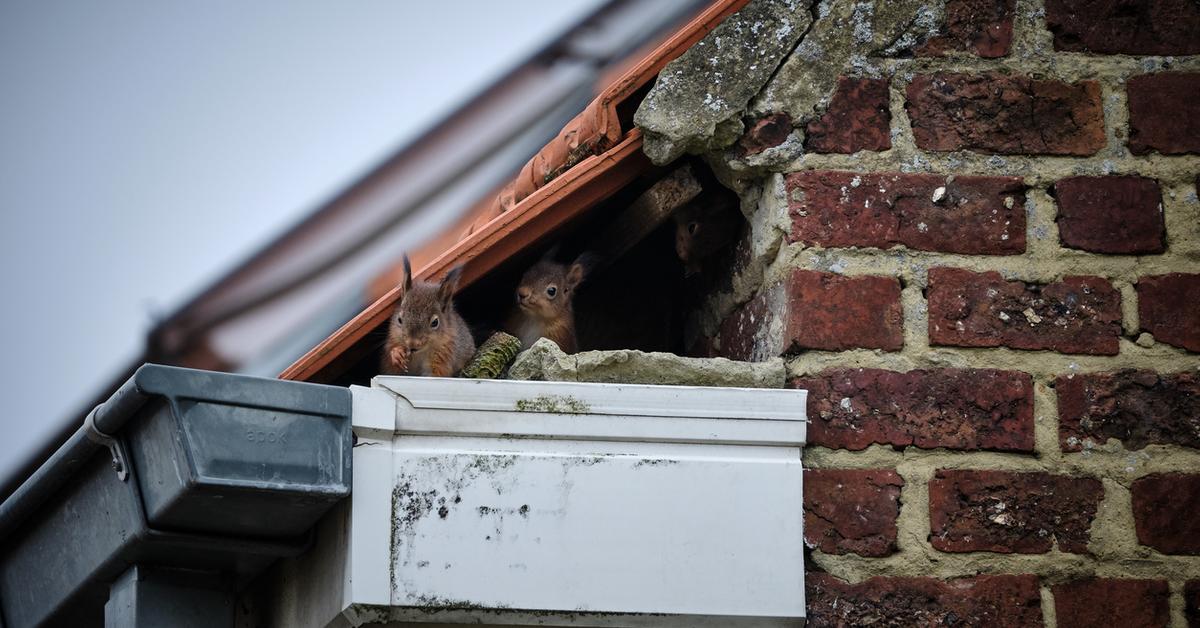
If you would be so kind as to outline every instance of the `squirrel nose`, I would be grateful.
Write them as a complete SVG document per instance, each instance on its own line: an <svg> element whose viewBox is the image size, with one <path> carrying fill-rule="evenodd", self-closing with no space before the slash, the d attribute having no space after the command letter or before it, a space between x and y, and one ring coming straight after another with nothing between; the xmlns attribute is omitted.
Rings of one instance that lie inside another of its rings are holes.
<svg viewBox="0 0 1200 628"><path fill-rule="evenodd" d="M527 301L530 297L532 292L529 288L523 287L518 289L517 294L518 301L521 302Z"/></svg>

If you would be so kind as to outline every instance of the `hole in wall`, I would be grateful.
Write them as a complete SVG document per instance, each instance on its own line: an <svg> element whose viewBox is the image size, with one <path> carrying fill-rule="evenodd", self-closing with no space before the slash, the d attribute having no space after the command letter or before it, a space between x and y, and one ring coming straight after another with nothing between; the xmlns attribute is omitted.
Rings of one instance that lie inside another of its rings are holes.
<svg viewBox="0 0 1200 628"><path fill-rule="evenodd" d="M459 295L460 312L473 324L480 340L501 327L516 299L515 291L522 274L552 246L559 246L557 260L567 264L585 251L598 257L595 268L578 290L573 302L580 351L624 349L686 353L684 325L687 314L700 305L731 267L734 245L747 228L735 194L722 186L700 160L683 160L641 179L584 214L552 236L528 248ZM642 194L679 167L686 165L702 189L693 200L667 215L650 228L638 222L636 230L620 231L630 220L629 213ZM685 265L678 254L676 242L680 230L687 231L685 248L700 255Z"/></svg>
<svg viewBox="0 0 1200 628"><path fill-rule="evenodd" d="M596 253L599 261L573 298L579 351L629 349L689 354L689 347L705 346L685 334L686 319L716 291L729 288L740 242L745 242L749 230L735 193L721 185L700 159L682 159L666 167L652 171L560 227L556 232L528 246L456 295L456 307L470 326L477 344L506 326L506 319L516 303L516 289L524 272L557 245L556 261L568 264L583 252ZM642 221L637 219L638 199L649 189L685 165L701 189L692 200L664 215ZM380 371L378 366L387 330L386 324L373 331L367 340L374 349L344 370L336 384L364 384ZM683 248L692 259L685 263L676 249L681 230L685 233ZM607 249L615 247L621 252L613 256ZM623 229L632 220L637 229Z"/></svg>

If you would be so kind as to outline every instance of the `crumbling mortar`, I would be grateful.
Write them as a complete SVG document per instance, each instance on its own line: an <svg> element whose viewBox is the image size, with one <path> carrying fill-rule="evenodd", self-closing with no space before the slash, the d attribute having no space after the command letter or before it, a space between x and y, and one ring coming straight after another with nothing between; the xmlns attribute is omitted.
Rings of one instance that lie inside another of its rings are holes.
<svg viewBox="0 0 1200 628"><path fill-rule="evenodd" d="M1057 618L1053 595L1051 588L1043 582L1040 588L1041 597L1040 598L1040 604L1042 611L1044 628L1057 628Z"/></svg>
<svg viewBox="0 0 1200 628"><path fill-rule="evenodd" d="M1046 376L1038 377L1033 375L1034 411L1034 446L1037 457L1047 465L1056 466L1062 464L1062 454L1059 442L1058 427L1057 397L1052 387L1053 377Z"/></svg>
<svg viewBox="0 0 1200 628"><path fill-rule="evenodd" d="M1165 156L1155 154L1136 156L1126 153L1114 158L1102 159L1098 156L1076 157L1025 155L997 155L964 151L941 152L923 151L905 145L910 134L906 132L893 137L893 147L886 151L861 151L852 155L807 153L796 159L771 168L754 170L743 168L736 162L729 162L730 176L752 175L758 177L774 172L785 173L808 170L838 170L860 172L924 172L947 175L1020 176L1028 186L1048 187L1060 179L1072 176L1101 176L1111 174L1137 175L1155 178L1165 186L1180 185L1186 189L1192 186L1196 170L1200 165L1200 156L1187 155ZM893 121L901 115L893 108Z"/></svg>
<svg viewBox="0 0 1200 628"><path fill-rule="evenodd" d="M1187 255L1193 259L1200 260L1200 201L1197 197L1196 180L1190 182L1179 182L1172 184L1161 183L1163 208L1167 240L1167 251ZM1197 160L1195 171L1200 174L1200 160Z"/></svg>
<svg viewBox="0 0 1200 628"><path fill-rule="evenodd" d="M915 351L924 347L926 351L929 346L927 321L928 317L928 308L921 287L912 282L907 282L901 292L901 304L905 323L904 328L904 347L913 347Z"/></svg>
<svg viewBox="0 0 1200 628"><path fill-rule="evenodd" d="M841 160L851 170L860 157L878 157L892 164L910 164L907 169L916 172L935 172L953 168L960 162L969 168L978 161L983 167L996 156L968 151L945 153L923 153L912 144L911 127L904 106L904 91L913 75L940 72L970 73L995 72L1071 82L1096 79L1102 86L1107 144L1096 155L1085 157L1068 157L1005 155L997 166L981 169L1008 174L1038 174L1028 160L1034 159L1038 169L1046 161L1059 164L1061 169L1072 168L1079 171L1072 174L1104 174L1106 170L1134 170L1145 157L1134 158L1124 147L1124 133L1128 120L1125 104L1124 83L1128 77L1145 73L1146 67L1136 59L1120 56L1082 56L1064 61L1048 46L1043 53L1021 55L1018 51L999 59L981 59L973 56L929 57L910 59L876 59L882 66L882 75L891 77L893 129L893 148L887 151L846 156L794 152L791 160L781 159L781 155L739 157L736 153L726 153L730 171L756 178L769 171L791 171L828 167L824 162ZM775 88L769 83L757 101L760 116L772 111L784 111L791 115L798 129L821 113L816 106L806 115L804 104L791 104L770 95ZM1171 71L1200 71L1200 56L1175 58ZM824 93L832 94L833 81L824 76L825 71L806 68L799 73L818 82L830 82ZM1191 165L1192 172L1197 158L1188 156L1166 158ZM800 99L803 103L829 100L827 95L817 99ZM1186 180L1186 173L1180 173L1179 181ZM795 82L807 79L792 77Z"/></svg>
<svg viewBox="0 0 1200 628"><path fill-rule="evenodd" d="M1013 26L1013 38L1009 55L1024 58L1045 56L1049 51L1053 51L1053 36L1045 25L1045 9L1043 0L1017 0L1015 7Z"/></svg>
<svg viewBox="0 0 1200 628"><path fill-rule="evenodd" d="M915 369L962 368L988 368L1027 372L1037 381L1051 383L1056 376L1080 373L1106 372L1129 368L1153 370L1162 373L1200 371L1200 355L1162 344L1142 348L1127 339L1122 339L1120 356L1096 356L1063 354L1047 351L1028 351L1003 348L972 348L938 347L922 351L908 347L901 352L885 352L867 349L859 349L841 352L811 351L788 356L786 363L789 378L809 376L831 368L879 368L904 372Z"/></svg>
<svg viewBox="0 0 1200 628"><path fill-rule="evenodd" d="M1056 548L1041 554L1005 554L986 552L946 553L935 550L930 546L905 549L883 558L866 558L851 554L833 555L814 549L811 556L815 565L834 576L852 583L857 583L875 576L898 577L927 577L947 579L999 574L1033 574L1039 576L1045 585L1050 586L1088 577L1166 579L1171 583L1180 583L1200 577L1200 559L1193 556L1169 556L1150 551L1148 556L1128 555L1118 559L1101 560L1085 554L1074 554L1062 552Z"/></svg>
<svg viewBox="0 0 1200 628"><path fill-rule="evenodd" d="M1123 333L1128 337L1136 340L1140 323L1138 312L1138 304L1136 290L1132 282L1122 279L1111 281L1121 294L1122 324Z"/></svg>
<svg viewBox="0 0 1200 628"><path fill-rule="evenodd" d="M1026 192L1027 246L1026 255L1036 258L1048 258L1056 257L1063 250L1060 245L1060 236L1056 220L1057 212L1057 205L1048 192L1048 186L1044 187L1031 187Z"/></svg>
<svg viewBox="0 0 1200 628"><path fill-rule="evenodd" d="M900 494L900 510L897 520L897 546L899 552L917 553L923 552L928 544L928 538L930 527L930 515L928 505L928 487L935 469L918 463L896 464L896 471L904 481Z"/></svg>
<svg viewBox="0 0 1200 628"><path fill-rule="evenodd" d="M1170 593L1169 603L1170 607L1170 624L1171 628L1190 628L1185 613L1186 601L1184 595L1184 581L1176 579L1168 582Z"/></svg>
<svg viewBox="0 0 1200 628"><path fill-rule="evenodd" d="M1114 281L1136 282L1141 276L1174 272L1200 272L1200 256L1190 250L1182 252L1169 251L1160 255L1126 256L1056 253L1039 249L1019 256L986 256L916 251L900 246L885 250L857 247L824 249L796 243L785 246L764 275L767 286L786 277L792 268L804 268L846 275L884 275L897 277L907 283L926 288L928 270L933 267L948 266L979 272L996 271L1008 280L1016 280L1031 284L1053 283L1067 276L1096 275Z"/></svg>
<svg viewBox="0 0 1200 628"><path fill-rule="evenodd" d="M1124 85L1125 79L1117 80L1109 78L1100 82L1102 90L1102 105L1105 119L1106 135L1108 142L1107 152L1117 158L1131 156L1125 146L1125 142L1128 138L1129 121L1127 93Z"/></svg>
<svg viewBox="0 0 1200 628"><path fill-rule="evenodd" d="M1111 480L1126 488L1135 480L1150 474L1175 471L1200 472L1200 451L1176 445L1150 445L1136 452L1126 451L1116 440L1110 440L1103 449L1079 452L1063 452L1039 450L1036 455L1011 452L981 451L960 451L943 448L925 449L910 447L899 450L887 445L874 444L861 451L834 449L809 444L804 451L805 468L824 469L922 469L931 477L934 469L983 469L1026 472L1041 471L1058 474L1083 475Z"/></svg>

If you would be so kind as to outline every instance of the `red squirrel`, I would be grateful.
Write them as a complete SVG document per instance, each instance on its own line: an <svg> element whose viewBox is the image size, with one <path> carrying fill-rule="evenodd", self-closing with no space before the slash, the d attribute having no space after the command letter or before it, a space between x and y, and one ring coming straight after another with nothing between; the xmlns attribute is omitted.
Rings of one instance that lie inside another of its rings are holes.
<svg viewBox="0 0 1200 628"><path fill-rule="evenodd" d="M401 301L390 318L388 332L381 362L381 372L386 375L409 375L449 377L458 373L472 357L476 349L473 337L466 323L453 306L453 296L461 274L461 267L453 268L440 283L413 282L409 259L404 255L404 291Z"/></svg>
<svg viewBox="0 0 1200 628"><path fill-rule="evenodd" d="M703 261L736 239L740 225L744 220L732 199L724 196L719 196L715 199L696 199L677 210L673 215L675 226L675 247L677 255L684 266L685 278L702 272Z"/></svg>
<svg viewBox="0 0 1200 628"><path fill-rule="evenodd" d="M597 261L594 254L584 253L569 264L558 263L554 258L559 248L555 245L542 258L525 272L516 290L516 304L506 322L505 329L520 339L523 347L528 348L542 336L553 341L566 353L575 353L578 348L577 343L573 299L577 290Z"/></svg>

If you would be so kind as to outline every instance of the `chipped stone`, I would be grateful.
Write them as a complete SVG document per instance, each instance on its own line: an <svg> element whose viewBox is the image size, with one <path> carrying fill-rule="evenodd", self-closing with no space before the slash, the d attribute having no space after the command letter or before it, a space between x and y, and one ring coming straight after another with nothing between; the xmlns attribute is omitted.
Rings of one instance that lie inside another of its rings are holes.
<svg viewBox="0 0 1200 628"><path fill-rule="evenodd" d="M602 351L587 351L569 355L563 352L552 341L543 338L538 340L531 348L518 355L508 374L510 379L524 380L617 383L768 388L780 388L784 386L785 372L782 360L777 358L763 362L738 362L722 358L689 358L667 353L650 353L632 350Z"/></svg>
<svg viewBox="0 0 1200 628"><path fill-rule="evenodd" d="M743 135L742 116L749 102L761 89L787 54L793 49L811 21L811 15L785 0L752 0L746 6L726 19L702 40L667 65L659 75L659 79L636 110L634 122L644 133L643 151L656 164L666 164L687 153L700 153L729 146ZM748 30L756 23L773 25L770 32L761 37L739 37L736 33ZM718 40L732 41L735 45L715 45Z"/></svg>

